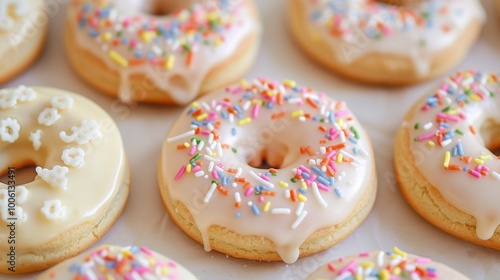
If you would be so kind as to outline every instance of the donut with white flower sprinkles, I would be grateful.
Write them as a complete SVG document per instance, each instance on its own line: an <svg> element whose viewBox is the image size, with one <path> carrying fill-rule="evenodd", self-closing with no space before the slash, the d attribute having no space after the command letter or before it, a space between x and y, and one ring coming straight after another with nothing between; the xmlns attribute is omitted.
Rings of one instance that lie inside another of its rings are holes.
<svg viewBox="0 0 500 280"><path fill-rule="evenodd" d="M449 0L411 1L399 0L395 1L353 0L291 0L289 8L289 23L294 38L301 49L310 57L338 74L360 81L377 84L392 85L402 85L420 82L439 76L447 72L462 60L478 37L486 17L479 0Z"/></svg>
<svg viewBox="0 0 500 280"><path fill-rule="evenodd" d="M67 54L74 69L83 79L96 88L107 94L118 97L125 102L139 102L181 104L186 104L199 95L239 80L253 64L259 44L261 30L253 0L222 1L218 0L198 1L137 1L99 0L73 0L68 8L65 41Z"/></svg>
<svg viewBox="0 0 500 280"><path fill-rule="evenodd" d="M31 87L19 86L20 87L0 90L0 172L4 173L8 170L35 166L36 177L31 181L23 182L15 181L16 185L0 183L0 238L7 240L14 234L15 243L4 242L0 244L0 273L25 273L44 269L81 252L98 240L111 226L119 216L125 204L129 189L129 169L119 130L110 116L93 102L79 95L54 88ZM10 258L8 253L14 250L10 247L14 245L15 255L14 265L9 264Z"/></svg>
<svg viewBox="0 0 500 280"><path fill-rule="evenodd" d="M371 145L367 134L344 102L331 99L324 93L309 88L297 86L294 81L277 82L266 79L257 79L250 82L245 81L203 97L189 106L171 128L163 144L159 166L159 188L166 208L177 225L191 237L204 245L206 251L213 249L234 257L255 260L295 262L298 258L329 248L350 234L367 216L374 203L376 188L376 177Z"/></svg>
<svg viewBox="0 0 500 280"><path fill-rule="evenodd" d="M413 209L437 227L461 239L491 248L500 249L500 212L497 199L500 195L500 159L494 151L500 147L500 100L498 96L500 92L499 75L470 70L459 72L448 78L437 88L417 101L407 113L397 135L394 156L395 168L400 188L406 199Z"/></svg>
<svg viewBox="0 0 500 280"><path fill-rule="evenodd" d="M0 43L0 78L0 84L4 83L13 78L30 66L42 52L46 37L48 26L48 17L45 11L45 2L42 0L2 0L0 3Z"/></svg>
<svg viewBox="0 0 500 280"><path fill-rule="evenodd" d="M356 255L345 257L341 257L322 266L309 276L306 280L347 279L365 280L373 279L390 280L388 279L435 280L466 280L470 279L457 271L441 263L436 262L429 258L409 254L396 247L391 251L379 251L363 252Z"/></svg>
<svg viewBox="0 0 500 280"><path fill-rule="evenodd" d="M183 266L176 262L160 254L142 246L128 246L124 247L112 245L102 245L88 252L72 258L49 269L36 278L38 280L75 279L161 279L184 280L196 280L197 278Z"/></svg>

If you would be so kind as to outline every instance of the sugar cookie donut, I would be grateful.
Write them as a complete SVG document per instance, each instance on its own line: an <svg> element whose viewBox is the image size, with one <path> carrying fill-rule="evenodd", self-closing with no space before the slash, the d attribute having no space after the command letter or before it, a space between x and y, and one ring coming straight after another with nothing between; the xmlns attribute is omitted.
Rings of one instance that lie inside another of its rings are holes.
<svg viewBox="0 0 500 280"><path fill-rule="evenodd" d="M470 279L457 271L443 264L434 261L429 258L412 255L402 251L396 247L391 251L377 251L365 252L346 257L342 257L327 264L322 266L308 277L307 280L332 279L402 279L417 279L428 280L432 279L461 280L466 280Z"/></svg>
<svg viewBox="0 0 500 280"><path fill-rule="evenodd" d="M487 148L500 148L500 115L499 84L497 75L465 70L445 80L440 87L421 99L409 110L397 135L394 156L397 178L402 192L409 203L420 215L439 228L459 238L484 246L500 249L500 211L497 200L500 195L500 159Z"/></svg>
<svg viewBox="0 0 500 280"><path fill-rule="evenodd" d="M190 280L196 280L197 278L183 266L176 262L164 256L145 247L131 246L124 247L112 245L102 245L88 252L67 260L47 270L40 275L36 280L75 279L167 279Z"/></svg>
<svg viewBox="0 0 500 280"><path fill-rule="evenodd" d="M0 239L5 241L0 243L0 273L21 273L41 270L81 252L100 238L111 226L120 214L125 204L129 188L129 170L119 130L109 115L93 102L79 95L58 89L37 87L32 88L21 86L17 88L0 90L0 173L5 174L9 169L9 182L0 183ZM21 167L35 165L37 175L32 182L17 186L14 170L11 175L11 167ZM15 251L14 256L8 255Z"/></svg>
<svg viewBox="0 0 500 280"><path fill-rule="evenodd" d="M401 5L392 5L370 0L328 0L324 1L304 0L292 0L289 9L289 23L294 37L300 47L312 58L341 75L360 81L379 84L398 85L420 82L441 75L458 63L465 55L478 36L485 18L484 12L478 0L444 0L414 1Z"/></svg>
<svg viewBox="0 0 500 280"><path fill-rule="evenodd" d="M260 40L260 26L257 20L256 12L252 0L220 1L162 1L74 0L68 9L66 36L66 49L69 59L75 70L84 80L100 90L112 96L118 96L123 102L141 102L186 104L197 96L240 79L253 63ZM160 16L154 16L150 13L165 14Z"/></svg>
<svg viewBox="0 0 500 280"><path fill-rule="evenodd" d="M214 93L191 104L171 128L163 144L159 166L159 183L162 199L173 220L191 237L204 245L206 250L213 249L235 257L255 260L295 262L299 256L305 256L325 249L339 242L354 230L365 218L373 206L376 189L376 177L371 145L367 134L344 103L335 101L311 89L299 87L292 81L279 83L264 79L245 82Z"/></svg>
<svg viewBox="0 0 500 280"><path fill-rule="evenodd" d="M47 31L47 16L42 12L45 6L44 0L4 0L0 2L0 43L0 77L0 84L4 83L26 69L31 64L32 64L42 51Z"/></svg>

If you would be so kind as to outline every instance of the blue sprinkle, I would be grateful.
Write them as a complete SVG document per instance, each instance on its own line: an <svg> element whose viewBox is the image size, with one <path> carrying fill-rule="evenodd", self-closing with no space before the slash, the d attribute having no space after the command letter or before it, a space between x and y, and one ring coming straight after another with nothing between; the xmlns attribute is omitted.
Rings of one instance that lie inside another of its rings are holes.
<svg viewBox="0 0 500 280"><path fill-rule="evenodd" d="M311 166L311 168L315 173L324 178L327 178L327 176L321 169L316 166Z"/></svg>
<svg viewBox="0 0 500 280"><path fill-rule="evenodd" d="M257 187L260 187L261 192L263 190L271 191L273 189L271 188L266 186L260 185Z"/></svg>
<svg viewBox="0 0 500 280"><path fill-rule="evenodd" d="M359 149L356 147L353 148L353 153L356 155L360 154L359 153Z"/></svg>
<svg viewBox="0 0 500 280"><path fill-rule="evenodd" d="M445 134L443 138L444 138L444 140L450 139L454 136L454 132L453 131L449 131L449 132Z"/></svg>
<svg viewBox="0 0 500 280"><path fill-rule="evenodd" d="M335 119L333 111L330 111L329 114L329 122L333 124L334 122L335 124Z"/></svg>
<svg viewBox="0 0 500 280"><path fill-rule="evenodd" d="M191 121L191 124L196 126L201 127L202 125L203 124L197 121L193 121L195 120Z"/></svg>
<svg viewBox="0 0 500 280"><path fill-rule="evenodd" d="M193 107L189 107L191 108L187 111L187 115L188 115L192 114L195 110L195 108Z"/></svg>
<svg viewBox="0 0 500 280"><path fill-rule="evenodd" d="M319 118L316 116L315 116L311 119L314 121L319 121Z"/></svg>
<svg viewBox="0 0 500 280"><path fill-rule="evenodd" d="M271 173L268 171L266 171L265 174L265 176L269 177L270 175L271 177Z"/></svg>
<svg viewBox="0 0 500 280"><path fill-rule="evenodd" d="M330 186L333 186L335 183L335 179L332 175L330 178Z"/></svg>
<svg viewBox="0 0 500 280"><path fill-rule="evenodd" d="M134 52L134 56L137 58L141 58L143 57L143 53L139 50L137 50ZM190 108L193 109L194 111L194 108Z"/></svg>
<svg viewBox="0 0 500 280"><path fill-rule="evenodd" d="M254 214L256 216L260 215L260 212L258 208L255 204L251 204L253 205L251 207Z"/></svg>
<svg viewBox="0 0 500 280"><path fill-rule="evenodd" d="M85 19L81 19L79 22L79 26L82 30L86 25L87 21Z"/></svg>
<svg viewBox="0 0 500 280"><path fill-rule="evenodd" d="M233 180L235 178L232 176L228 176L226 182L228 183L226 184L230 184Z"/></svg>
<svg viewBox="0 0 500 280"><path fill-rule="evenodd" d="M91 28L90 30L89 28L88 35L92 37L97 37L99 34L95 29Z"/></svg>
<svg viewBox="0 0 500 280"><path fill-rule="evenodd" d="M232 136L236 136L237 133L236 128L233 127L231 130L231 134Z"/></svg>
<svg viewBox="0 0 500 280"><path fill-rule="evenodd" d="M352 143L357 144L358 140L354 137L353 136L349 136L348 138Z"/></svg>
<svg viewBox="0 0 500 280"><path fill-rule="evenodd" d="M466 172L470 169L468 167L464 167L463 170L464 171Z"/></svg>
<svg viewBox="0 0 500 280"><path fill-rule="evenodd" d="M239 113L237 114L242 114L242 110L240 106L238 105L234 105L233 108Z"/></svg>
<svg viewBox="0 0 500 280"><path fill-rule="evenodd" d="M326 179L322 177L318 177L317 180L321 183L327 186L331 185L330 184L330 182Z"/></svg>
<svg viewBox="0 0 500 280"><path fill-rule="evenodd" d="M84 13L88 12L91 8L92 7L90 3L88 2L86 3L85 3L82 9Z"/></svg>
<svg viewBox="0 0 500 280"><path fill-rule="evenodd" d="M259 185L255 187L255 191L258 192L262 191L262 186Z"/></svg>
<svg viewBox="0 0 500 280"><path fill-rule="evenodd" d="M223 172L219 171L217 171L218 176L221 180L225 177Z"/></svg>
<svg viewBox="0 0 500 280"><path fill-rule="evenodd" d="M238 219L241 215L241 213L240 212L236 212L236 214L235 214Z"/></svg>
<svg viewBox="0 0 500 280"><path fill-rule="evenodd" d="M241 96L245 99L250 99L252 97L252 93L251 92L247 92Z"/></svg>
<svg viewBox="0 0 500 280"><path fill-rule="evenodd" d="M457 146L458 150L458 154L459 156L463 156L465 155L463 147L461 142L458 142Z"/></svg>
<svg viewBox="0 0 500 280"><path fill-rule="evenodd" d="M267 105L268 110L269 109L273 109L274 107L274 103L273 102L269 102Z"/></svg>
<svg viewBox="0 0 500 280"><path fill-rule="evenodd" d="M456 146L452 148L452 156L455 157L458 155L458 147Z"/></svg>
<svg viewBox="0 0 500 280"><path fill-rule="evenodd" d="M154 54L151 50L149 53L148 51L147 57L150 61L153 57L154 59Z"/></svg>
<svg viewBox="0 0 500 280"><path fill-rule="evenodd" d="M342 194L339 188L337 186L334 190L336 194L339 198L342 198Z"/></svg>
<svg viewBox="0 0 500 280"><path fill-rule="evenodd" d="M226 177L221 177L221 183L224 187L225 186L227 185L227 181Z"/></svg>
<svg viewBox="0 0 500 280"><path fill-rule="evenodd" d="M308 173L304 172L300 174L302 175L301 176L306 179L309 179L310 177L310 175Z"/></svg>
<svg viewBox="0 0 500 280"><path fill-rule="evenodd" d="M107 8L105 8L101 10L100 14L100 18L107 18L109 15L110 14L110 10Z"/></svg>
<svg viewBox="0 0 500 280"><path fill-rule="evenodd" d="M77 263L73 263L70 267L70 271L77 271L79 268L79 264Z"/></svg>
<svg viewBox="0 0 500 280"><path fill-rule="evenodd" d="M221 114L222 118L227 119L228 119L228 115L226 111L222 111Z"/></svg>
<svg viewBox="0 0 500 280"><path fill-rule="evenodd" d="M441 127L448 128L450 128L450 125L448 123L442 122L438 125Z"/></svg>
<svg viewBox="0 0 500 280"><path fill-rule="evenodd" d="M126 45L128 43L128 39L125 37L124 36L121 40L121 44L124 45Z"/></svg>
<svg viewBox="0 0 500 280"><path fill-rule="evenodd" d="M298 188L298 191L302 194L307 194L307 193L306 189L305 189L301 187L302 188Z"/></svg>

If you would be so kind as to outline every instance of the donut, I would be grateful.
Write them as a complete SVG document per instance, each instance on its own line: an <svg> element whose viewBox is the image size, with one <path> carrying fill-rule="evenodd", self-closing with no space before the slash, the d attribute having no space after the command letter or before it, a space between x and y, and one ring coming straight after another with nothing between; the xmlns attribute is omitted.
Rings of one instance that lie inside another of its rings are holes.
<svg viewBox="0 0 500 280"><path fill-rule="evenodd" d="M500 101L497 96L500 92L498 75L469 70L459 72L448 78L436 89L432 91L414 104L406 115L395 140L394 161L397 178L402 193L412 208L428 221L445 232L467 241L500 250L500 211L496 198L500 196L500 159L492 151L500 146Z"/></svg>
<svg viewBox="0 0 500 280"><path fill-rule="evenodd" d="M189 236L203 245L206 252L212 249L234 257L254 260L294 262L301 256L306 256L325 249L341 241L355 229L366 217L373 205L376 192L376 176L371 145L368 135L344 102L331 99L324 93L309 88L297 86L294 81L277 82L267 79L257 79L253 81L245 81L215 92L191 103L172 126L163 143L158 168L160 193L165 206L174 222Z"/></svg>
<svg viewBox="0 0 500 280"><path fill-rule="evenodd" d="M328 0L324 1L308 0L291 0L289 8L289 24L294 38L301 49L310 57L340 75L362 82L386 85L404 85L424 81L441 75L453 67L465 56L472 44L476 41L485 19L485 14L479 1L471 0L390 1L358 0Z"/></svg>
<svg viewBox="0 0 500 280"><path fill-rule="evenodd" d="M44 269L81 252L99 239L111 226L119 216L125 204L129 189L129 170L119 130L110 116L96 104L82 96L62 90L53 88L19 86L18 88L0 89L0 174L7 174L9 180L0 184L0 273L24 273ZM33 166L37 175L32 181L22 184L16 178L16 170Z"/></svg>
<svg viewBox="0 0 500 280"><path fill-rule="evenodd" d="M332 279L413 279L431 280L430 279L466 280L470 279L457 271L441 263L436 262L429 258L409 254L396 247L391 251L387 251L377 250L369 252L364 252L351 256L338 258L319 268L307 278L309 280Z"/></svg>
<svg viewBox="0 0 500 280"><path fill-rule="evenodd" d="M117 97L124 102L139 102L177 104L186 104L199 95L239 80L250 67L255 59L260 39L260 26L258 22L255 8L251 0L221 1L159 1L73 0L68 9L65 38L66 50L70 62L76 72L87 82L104 93Z"/></svg>
<svg viewBox="0 0 500 280"><path fill-rule="evenodd" d="M0 2L0 43L0 66L0 84L4 83L19 74L31 65L41 53L44 45L48 26L47 19L43 13L45 5L43 0L4 0Z"/></svg>
<svg viewBox="0 0 500 280"><path fill-rule="evenodd" d="M142 246L130 246L102 245L88 252L67 260L45 271L35 279L39 280L68 279L165 279L194 280L198 279L193 274L180 264L160 254Z"/></svg>

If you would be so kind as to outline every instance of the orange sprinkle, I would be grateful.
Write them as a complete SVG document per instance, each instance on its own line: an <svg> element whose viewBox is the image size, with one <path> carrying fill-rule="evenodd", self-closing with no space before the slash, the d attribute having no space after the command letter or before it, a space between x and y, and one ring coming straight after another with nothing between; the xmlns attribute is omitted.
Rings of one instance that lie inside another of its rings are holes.
<svg viewBox="0 0 500 280"><path fill-rule="evenodd" d="M291 189L290 192L290 197L293 202L296 202L298 200L296 191L295 189Z"/></svg>
<svg viewBox="0 0 500 280"><path fill-rule="evenodd" d="M472 157L468 156L461 156L460 159L461 160L467 163L470 163L472 161Z"/></svg>
<svg viewBox="0 0 500 280"><path fill-rule="evenodd" d="M195 134L200 134L201 132L201 127L197 127L195 130Z"/></svg>
<svg viewBox="0 0 500 280"><path fill-rule="evenodd" d="M272 167L271 169L270 167L269 172L275 174L279 172L275 169L273 168Z"/></svg>
<svg viewBox="0 0 500 280"><path fill-rule="evenodd" d="M327 166L328 165L329 159L327 158L323 158L321 162L320 163L321 166Z"/></svg>
<svg viewBox="0 0 500 280"><path fill-rule="evenodd" d="M229 145L227 144L222 144L221 147L225 149L229 149Z"/></svg>
<svg viewBox="0 0 500 280"><path fill-rule="evenodd" d="M283 103L283 97L281 93L278 93L277 96L277 105L282 105Z"/></svg>
<svg viewBox="0 0 500 280"><path fill-rule="evenodd" d="M242 183L246 183L246 178L243 178L239 177L241 178L237 178L233 179L236 181L234 182Z"/></svg>
<svg viewBox="0 0 500 280"><path fill-rule="evenodd" d="M145 63L146 63L146 59L132 59L128 61L128 65L131 66L136 66L141 65Z"/></svg>
<svg viewBox="0 0 500 280"><path fill-rule="evenodd" d="M187 55L187 59L186 64L189 66L191 66L194 58L194 53L193 51L189 51Z"/></svg>
<svg viewBox="0 0 500 280"><path fill-rule="evenodd" d="M320 144L326 144L327 141L323 139L321 141L320 139Z"/></svg>
<svg viewBox="0 0 500 280"><path fill-rule="evenodd" d="M312 107L316 109L319 108L318 104L312 100L312 99L308 97L307 99L306 97L306 102Z"/></svg>
<svg viewBox="0 0 500 280"><path fill-rule="evenodd" d="M459 165L448 165L447 169L446 167L447 170L460 171L461 169Z"/></svg>
<svg viewBox="0 0 500 280"><path fill-rule="evenodd" d="M307 152L309 156L311 156L315 155L315 154L311 147L309 145L306 149L306 153Z"/></svg>
<svg viewBox="0 0 500 280"><path fill-rule="evenodd" d="M228 194L228 190L220 185L217 185L218 192L219 190L223 195L227 195Z"/></svg>
<svg viewBox="0 0 500 280"><path fill-rule="evenodd" d="M469 128L472 134L475 135L476 135L476 131L474 127L471 125L470 124Z"/></svg>
<svg viewBox="0 0 500 280"><path fill-rule="evenodd" d="M274 196L272 197L276 196L276 193L272 191L271 191L264 190L260 192L262 193L260 194L265 195Z"/></svg>
<svg viewBox="0 0 500 280"><path fill-rule="evenodd" d="M183 144L179 144L178 146L177 144L177 149L180 150L180 149L184 149L187 147Z"/></svg>
<svg viewBox="0 0 500 280"><path fill-rule="evenodd" d="M328 147L331 148L332 150L336 150L345 148L346 144L344 143L340 143L342 144L333 145Z"/></svg>
<svg viewBox="0 0 500 280"><path fill-rule="evenodd" d="M120 274L121 274L126 264L126 259L124 258L122 259L121 259L118 263L115 268L115 271Z"/></svg>
<svg viewBox="0 0 500 280"><path fill-rule="evenodd" d="M193 115L191 116L196 117L200 115L203 114L204 110L201 108L198 109L191 114Z"/></svg>
<svg viewBox="0 0 500 280"><path fill-rule="evenodd" d="M218 121L216 122L214 127L217 129L219 129L221 124L220 121Z"/></svg>
<svg viewBox="0 0 500 280"><path fill-rule="evenodd" d="M230 167L227 171L230 173L237 173L237 169L231 168Z"/></svg>
<svg viewBox="0 0 500 280"><path fill-rule="evenodd" d="M335 172L332 167L328 166L327 167L327 174L331 176L335 176Z"/></svg>
<svg viewBox="0 0 500 280"><path fill-rule="evenodd" d="M237 202L235 204L236 209L237 208L241 207L241 203Z"/></svg>
<svg viewBox="0 0 500 280"><path fill-rule="evenodd" d="M323 126L321 124L318 128L320 131L325 132L328 130Z"/></svg>
<svg viewBox="0 0 500 280"><path fill-rule="evenodd" d="M248 182L246 182L243 187L245 190L251 187L251 184Z"/></svg>

